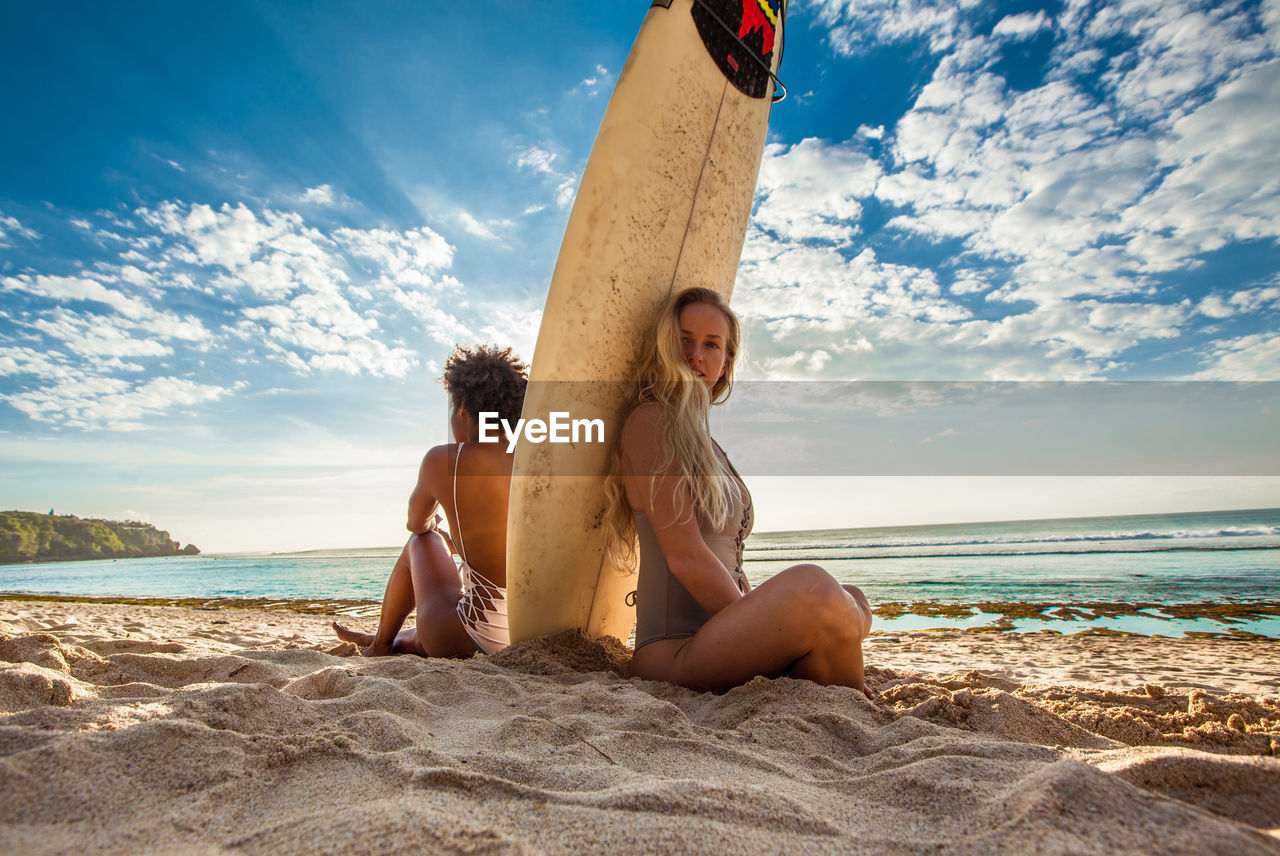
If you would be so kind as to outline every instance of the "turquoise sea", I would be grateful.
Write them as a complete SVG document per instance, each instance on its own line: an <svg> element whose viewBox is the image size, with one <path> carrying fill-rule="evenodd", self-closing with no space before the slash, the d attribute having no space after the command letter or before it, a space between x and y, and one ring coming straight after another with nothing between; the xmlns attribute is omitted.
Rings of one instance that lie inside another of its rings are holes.
<svg viewBox="0 0 1280 856"><path fill-rule="evenodd" d="M1105 629L1147 634L1180 635L1190 632L1257 634L1280 639L1280 508L1237 511L763 533L752 534L745 553L747 573L755 584L799 561L820 564L842 581L860 585L874 605L895 604L896 617L877 618L877 629L987 628L1023 631ZM91 596L379 600L399 546L280 554L241 554L0 566L0 591ZM1175 608L1187 604L1256 605L1252 614L1222 615L1223 610ZM939 606L973 606L966 614L935 615Z"/></svg>

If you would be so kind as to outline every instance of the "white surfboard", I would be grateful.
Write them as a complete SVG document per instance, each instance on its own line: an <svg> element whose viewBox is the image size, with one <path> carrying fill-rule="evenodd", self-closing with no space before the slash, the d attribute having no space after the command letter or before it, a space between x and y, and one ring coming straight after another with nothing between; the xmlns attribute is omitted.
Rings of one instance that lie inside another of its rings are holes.
<svg viewBox="0 0 1280 856"><path fill-rule="evenodd" d="M636 583L634 571L607 562L602 521L605 509L604 478L625 414L626 385L655 310L674 292L693 285L712 288L728 299L734 285L762 156L782 45L786 0L659 0L650 8L618 80L581 180L552 278L535 349L523 418L548 420L554 411L604 421L604 442L541 443L522 438L517 445L508 520L507 577L511 642L573 628L626 640L634 627L635 611L628 598Z"/></svg>

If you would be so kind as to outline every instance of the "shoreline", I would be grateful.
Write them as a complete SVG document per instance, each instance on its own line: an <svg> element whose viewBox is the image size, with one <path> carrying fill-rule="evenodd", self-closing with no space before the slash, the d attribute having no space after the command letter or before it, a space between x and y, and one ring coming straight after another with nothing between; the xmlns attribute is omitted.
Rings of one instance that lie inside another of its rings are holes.
<svg viewBox="0 0 1280 856"><path fill-rule="evenodd" d="M1089 601L1024 602L1008 601L977 601L970 603L927 601L888 601L875 604L872 611L880 626L888 632L975 633L1040 633L1069 636L1090 635L1127 636L1143 638L1235 638L1280 641L1280 601L1202 602L1182 603ZM121 604L182 607L211 610L228 609L254 609L281 610L306 614L357 617L377 616L379 600L340 598L281 598L111 596L54 594L35 592L0 592L0 601L27 602ZM1044 623L1054 621L1085 626L1100 619L1140 618L1169 621L1171 632L1178 629L1173 622L1208 620L1223 626L1221 630L1184 630L1181 637L1173 634L1145 633L1102 627L1019 629L1017 620ZM893 620L909 617L961 621L986 617L986 623L967 626L897 627ZM1232 626L1249 621L1275 622L1278 628L1275 635L1260 634Z"/></svg>

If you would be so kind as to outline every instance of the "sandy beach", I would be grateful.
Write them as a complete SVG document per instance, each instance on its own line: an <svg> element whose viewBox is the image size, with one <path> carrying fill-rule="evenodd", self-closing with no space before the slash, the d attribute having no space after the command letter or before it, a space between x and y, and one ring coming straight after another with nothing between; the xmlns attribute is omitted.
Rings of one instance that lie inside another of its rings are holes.
<svg viewBox="0 0 1280 856"><path fill-rule="evenodd" d="M8 601L0 605L0 847L4 853L135 852L250 853L718 853L1280 853L1280 644L1274 641L982 633L874 633L866 648L874 704L851 691L786 679L756 681L718 697L627 677L628 649L567 636L525 643L492 657L459 662L405 658L366 660L332 637L328 617L275 609L210 609L74 602Z"/></svg>

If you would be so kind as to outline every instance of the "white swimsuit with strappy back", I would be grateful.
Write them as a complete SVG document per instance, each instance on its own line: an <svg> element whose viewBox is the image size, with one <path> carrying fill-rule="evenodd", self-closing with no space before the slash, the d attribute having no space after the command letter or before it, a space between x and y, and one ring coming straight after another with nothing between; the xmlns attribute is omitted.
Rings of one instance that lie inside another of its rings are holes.
<svg viewBox="0 0 1280 856"><path fill-rule="evenodd" d="M458 531L455 541L461 560L460 570L463 586L463 595L457 605L457 613L465 630L482 652L486 654L493 654L507 647L510 641L507 616L507 591L505 587L498 586L470 565L466 558L461 531L462 527L457 497L457 472L463 444L459 442L453 472L453 486L454 508Z"/></svg>

